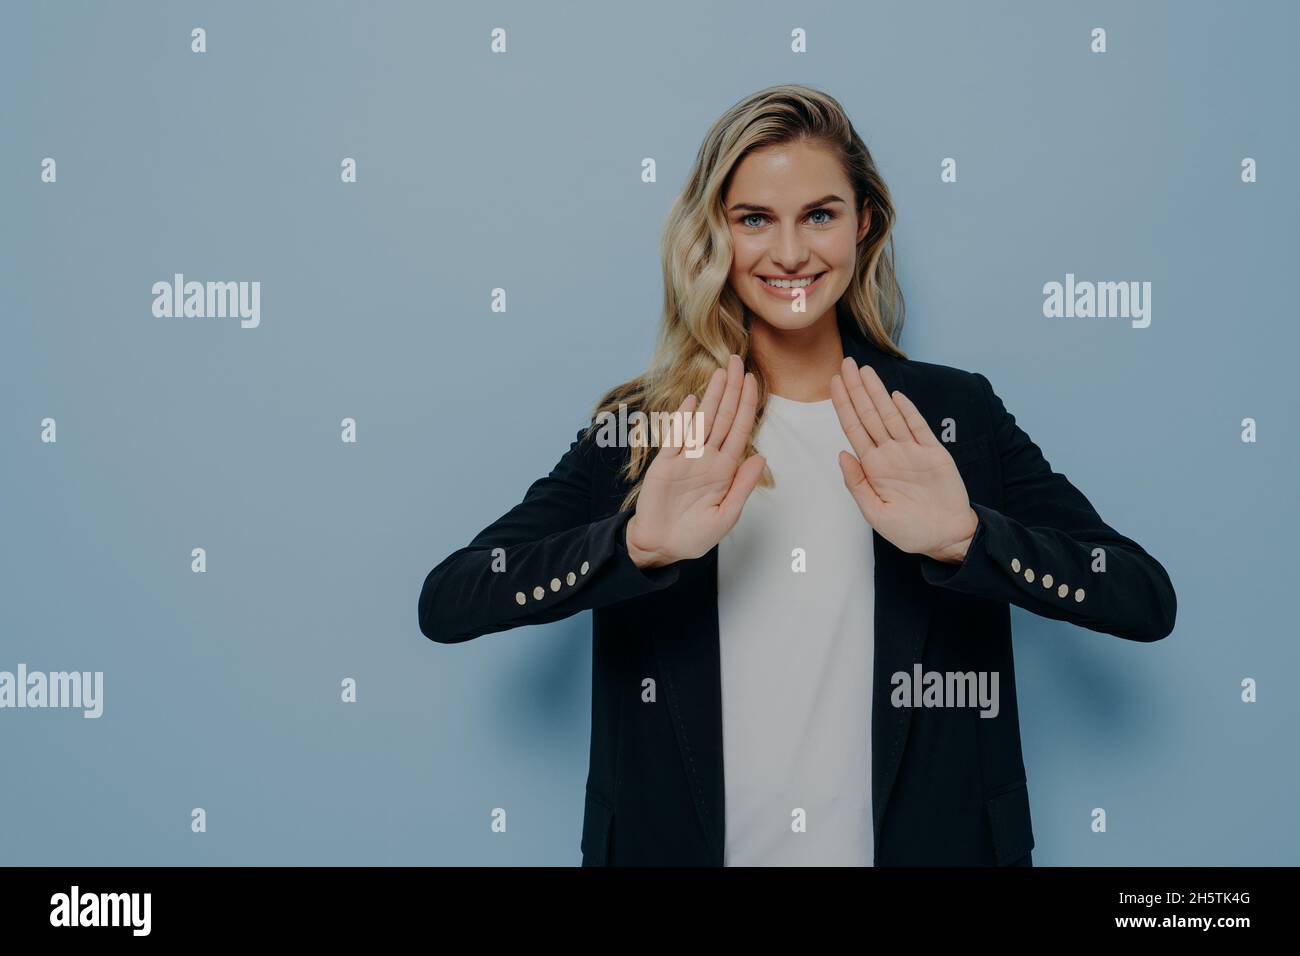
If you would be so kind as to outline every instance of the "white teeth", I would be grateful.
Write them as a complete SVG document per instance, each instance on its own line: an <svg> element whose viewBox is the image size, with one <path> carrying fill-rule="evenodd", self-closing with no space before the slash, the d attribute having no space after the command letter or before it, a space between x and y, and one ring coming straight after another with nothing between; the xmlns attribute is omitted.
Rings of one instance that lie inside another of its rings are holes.
<svg viewBox="0 0 1300 956"><path fill-rule="evenodd" d="M814 277L795 280L769 279L760 277L766 283L774 287L786 289L793 288L803 288L813 283L819 277L815 276Z"/></svg>

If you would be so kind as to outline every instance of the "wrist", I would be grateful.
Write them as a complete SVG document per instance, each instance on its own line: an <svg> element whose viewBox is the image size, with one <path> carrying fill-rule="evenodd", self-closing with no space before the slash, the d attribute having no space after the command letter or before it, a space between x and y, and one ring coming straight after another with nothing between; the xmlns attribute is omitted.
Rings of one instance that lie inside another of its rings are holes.
<svg viewBox="0 0 1300 956"><path fill-rule="evenodd" d="M979 515L972 509L968 509L969 531L961 538L927 555L943 563L959 564L963 563L978 527L979 521Z"/></svg>
<svg viewBox="0 0 1300 956"><path fill-rule="evenodd" d="M625 526L624 539L628 556L639 569L648 569L663 566L671 562L655 551L641 548L636 543L637 518L635 514Z"/></svg>

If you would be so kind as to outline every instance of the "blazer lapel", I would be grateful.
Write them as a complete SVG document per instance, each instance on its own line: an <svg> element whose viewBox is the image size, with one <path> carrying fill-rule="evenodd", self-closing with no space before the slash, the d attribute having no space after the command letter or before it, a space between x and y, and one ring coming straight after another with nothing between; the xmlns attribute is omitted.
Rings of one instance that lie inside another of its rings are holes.
<svg viewBox="0 0 1300 956"><path fill-rule="evenodd" d="M672 619L653 629L653 643L684 768L698 816L716 866L723 864L725 841L725 798L717 580L718 549L717 545L698 560L685 563L672 600ZM920 662L931 615L917 556L903 553L873 530L874 580L875 599L872 728L872 793L874 841L879 848L882 820L902 756L910 724L911 708L890 706L891 675L900 671L911 673L913 662ZM844 351L860 365L872 365L890 391L903 388L901 371L893 357L871 345L848 319L837 317Z"/></svg>
<svg viewBox="0 0 1300 956"><path fill-rule="evenodd" d="M873 529L875 607L872 718L872 787L875 846L879 848L884 815L905 747L913 708L890 706L891 676L899 671L911 674L914 662L921 662L930 619L931 604L920 569L920 555L904 553ZM895 358L870 344L851 322L840 316L839 325L845 354L853 357L859 366L871 365L891 392L898 389L917 401L910 384L903 381L902 370Z"/></svg>
<svg viewBox="0 0 1300 956"><path fill-rule="evenodd" d="M653 630L653 645L683 766L693 801L712 856L712 865L722 866L724 857L725 823L720 655L717 591L717 545L698 560L686 562L670 597L671 611L660 614Z"/></svg>

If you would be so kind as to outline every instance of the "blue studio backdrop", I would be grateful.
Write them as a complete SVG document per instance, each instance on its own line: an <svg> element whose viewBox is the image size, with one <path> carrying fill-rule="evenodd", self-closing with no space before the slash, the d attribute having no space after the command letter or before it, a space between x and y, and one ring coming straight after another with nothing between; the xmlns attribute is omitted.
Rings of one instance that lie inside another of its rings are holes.
<svg viewBox="0 0 1300 956"><path fill-rule="evenodd" d="M897 259L908 308L901 344L911 357L983 372L1052 464L1168 568L1180 600L1175 633L1145 646L1014 610L1016 671L1038 864L1300 864L1294 575L1297 534L1294 263L1298 179L1285 168L1300 150L1294 115L1300 7L1290 3L697 3L17 2L0 8L0 671L102 674L95 708L0 708L0 864L577 864L590 731L590 614L442 647L419 633L416 602L427 571L507 509L561 457L600 393L646 367L662 305L659 231L707 128L733 102L772 83L802 82L838 97L873 151L898 208ZM1065 281L1134 281L1149 291L1145 318L1048 317L1043 286ZM168 287L188 281L236 283L237 315L202 318L167 313ZM492 832L496 807L508 808L508 831Z"/></svg>

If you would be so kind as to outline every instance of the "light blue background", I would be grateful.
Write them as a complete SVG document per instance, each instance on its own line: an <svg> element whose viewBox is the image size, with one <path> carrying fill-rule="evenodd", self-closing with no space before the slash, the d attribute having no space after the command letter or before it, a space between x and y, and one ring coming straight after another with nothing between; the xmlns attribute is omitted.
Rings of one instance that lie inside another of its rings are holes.
<svg viewBox="0 0 1300 956"><path fill-rule="evenodd" d="M1017 675L1038 864L1300 864L1297 750L1295 283L1297 7L1286 3L579 3L9 3L0 16L1 242L0 669L105 671L104 717L57 710L0 711L0 859L11 864L576 864L590 738L590 615L443 647L417 630L417 597L428 569L512 505L557 461L602 390L641 371L649 357L661 302L659 229L709 124L738 98L777 82L805 82L839 97L872 149L898 206L898 261L909 308L902 345L912 357L984 372L1020 423L1111 524L1147 547L1170 570L1179 598L1178 629L1164 642L1142 646L1014 610ZM198 280L261 280L262 324L152 318L150 285L177 272ZM1044 319L1041 286L1070 272L1087 280L1151 280L1153 321ZM1089 53L1091 27L1108 29L1109 53ZM359 183L339 183L342 157L358 158ZM344 416L359 420L358 445L338 441ZM209 53L190 53L191 27L206 26ZM1259 703L1240 703L1240 680L1259 679ZM488 51L494 26L508 29L509 54ZM1241 157L1259 161L1259 183L1240 183ZM360 702L340 704L339 682L356 677ZM939 162L956 156L959 182L940 184ZM58 160L58 185L38 181L43 157ZM789 52L791 28L808 30L809 53ZM58 444L38 441L43 417L58 419ZM1109 833L1089 832L1094 806L1108 809ZM490 289L508 289L508 313L489 311ZM1239 441L1245 416L1259 420L1259 443ZM507 808L508 834L490 833L490 812ZM194 546L208 549L208 573L190 573ZM658 183L639 181L644 156L658 160ZM208 810L208 833L190 832L194 806Z"/></svg>

